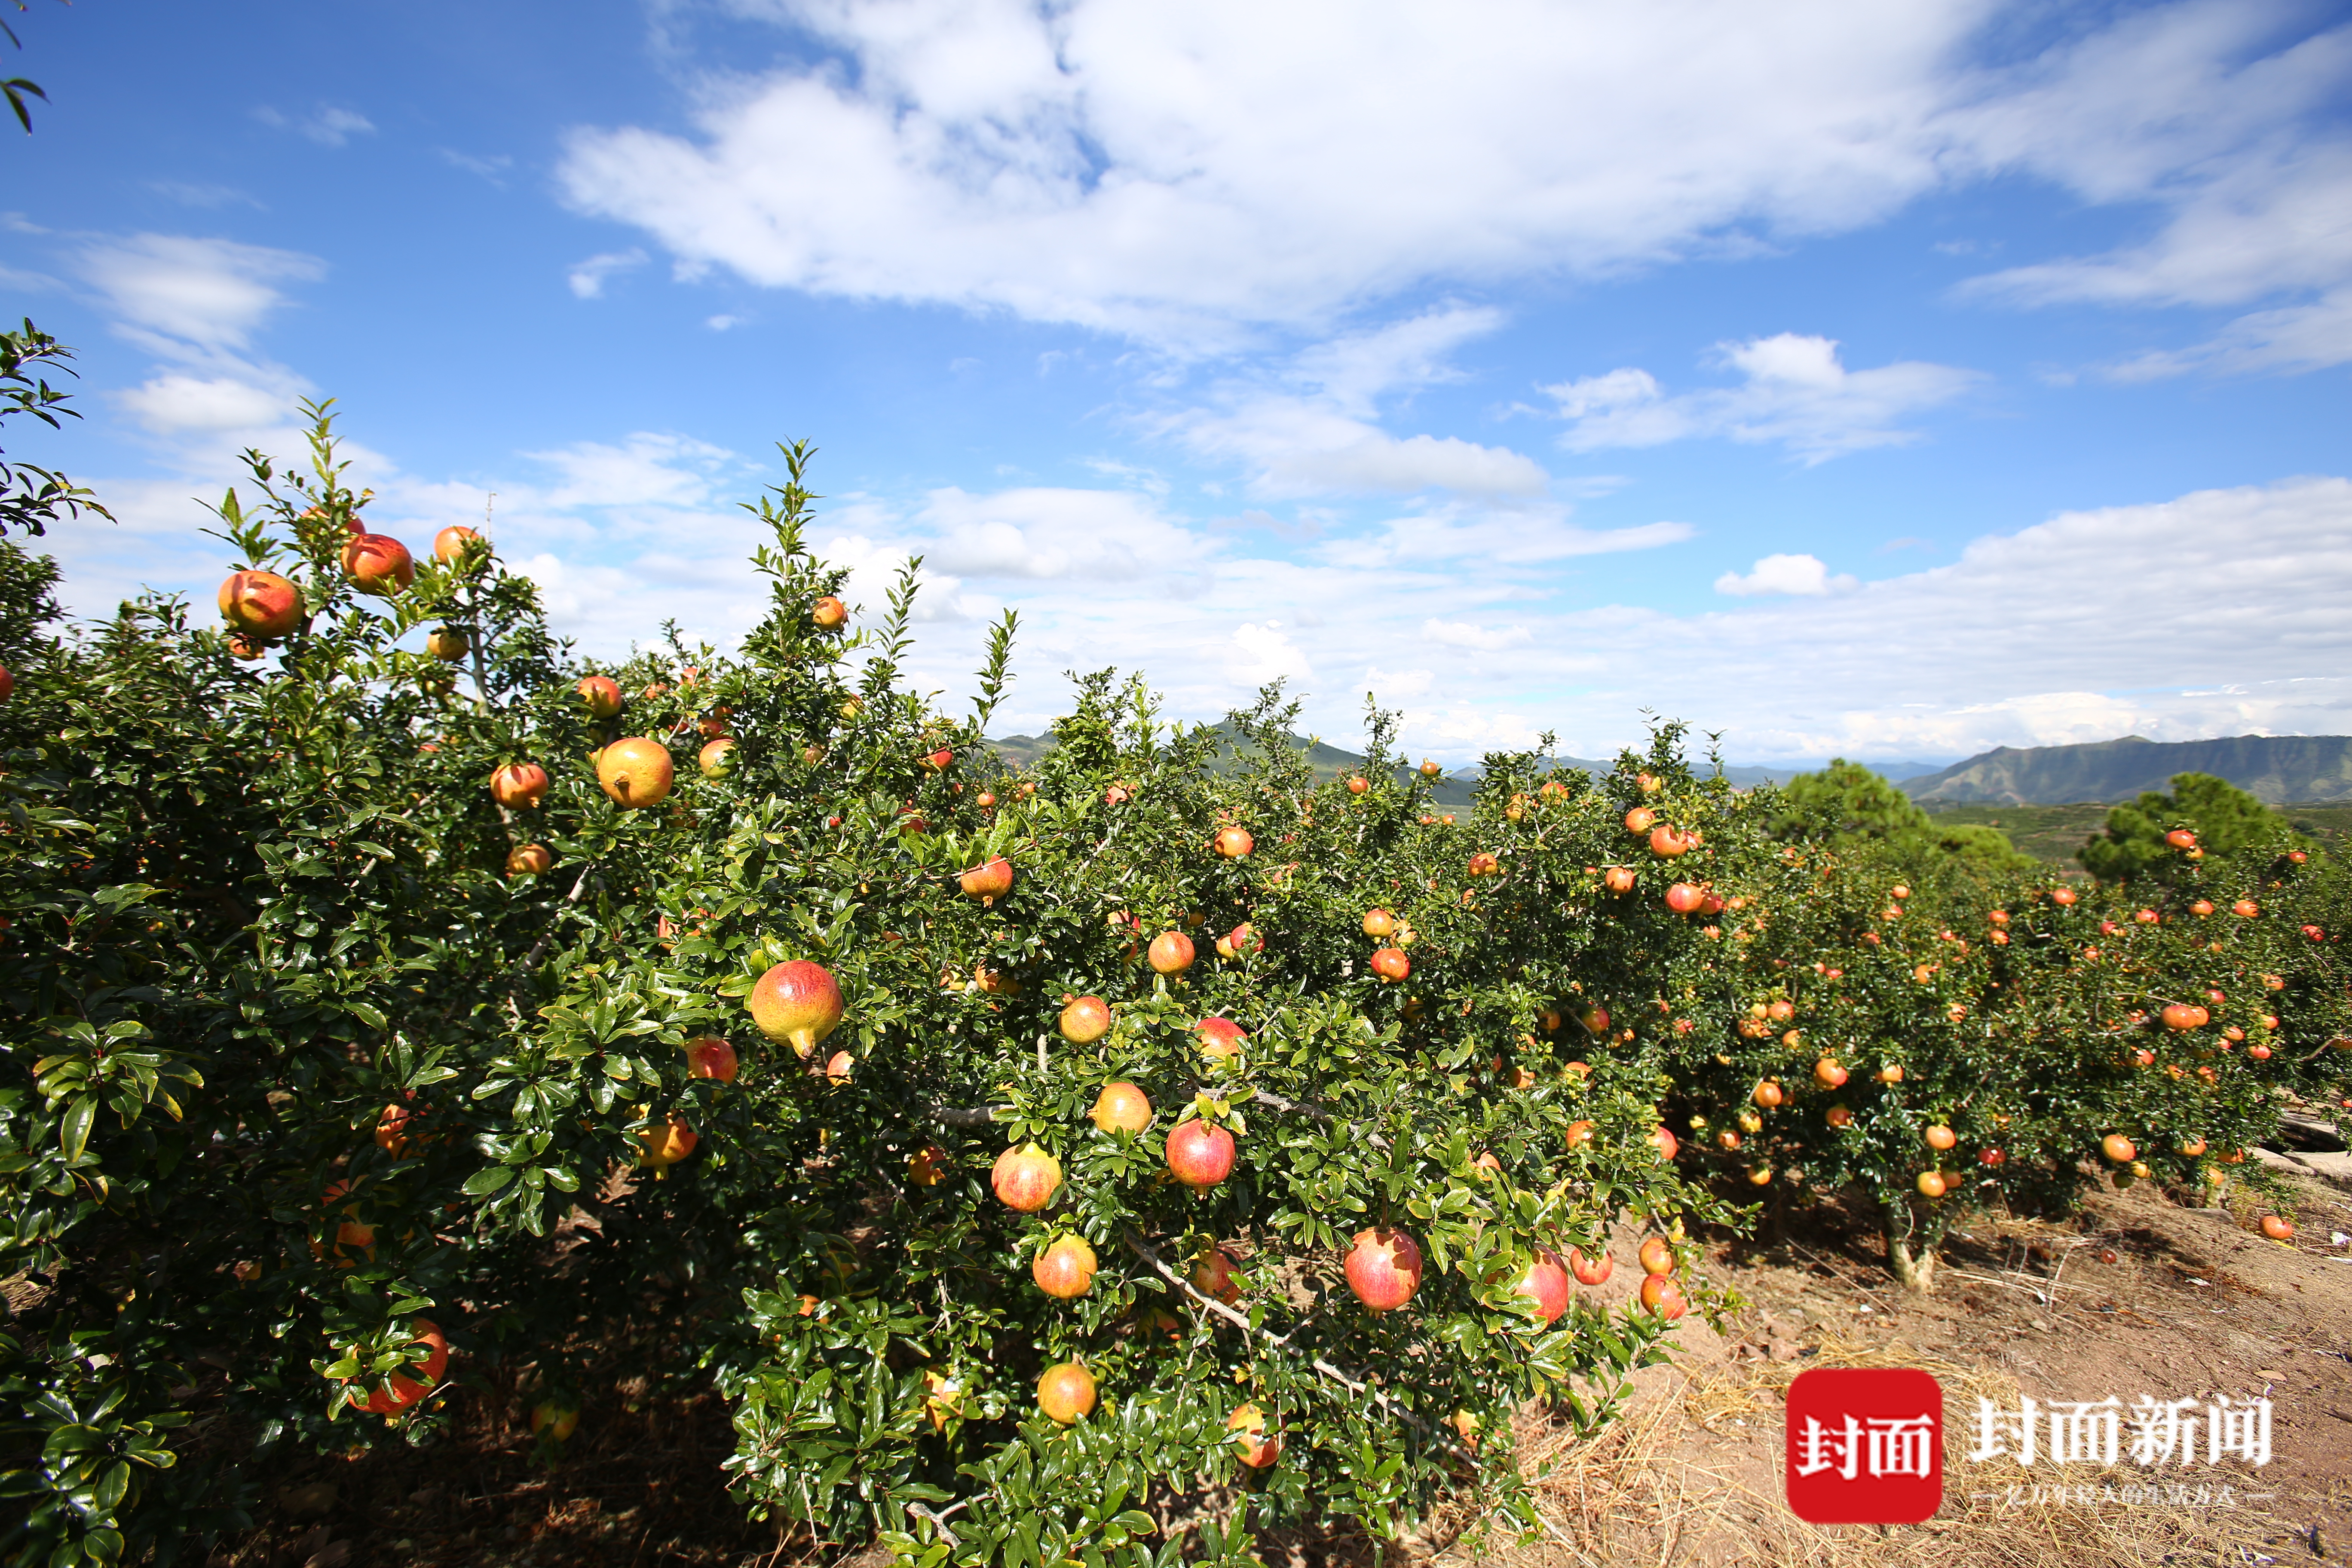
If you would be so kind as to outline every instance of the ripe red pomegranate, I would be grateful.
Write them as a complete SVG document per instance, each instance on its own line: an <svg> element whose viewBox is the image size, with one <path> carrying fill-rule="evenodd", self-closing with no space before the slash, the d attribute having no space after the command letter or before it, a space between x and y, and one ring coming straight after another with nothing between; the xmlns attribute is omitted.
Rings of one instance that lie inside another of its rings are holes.
<svg viewBox="0 0 2352 1568"><path fill-rule="evenodd" d="M1222 858L1231 859L1245 857L1254 850L1254 839L1247 831L1237 826L1228 826L1218 832L1213 840L1214 852Z"/></svg>
<svg viewBox="0 0 2352 1568"><path fill-rule="evenodd" d="M670 794L674 784L674 764L667 747L650 739L630 738L614 742L598 752L596 767L600 784L610 799L625 809L641 809L659 803Z"/></svg>
<svg viewBox="0 0 2352 1568"><path fill-rule="evenodd" d="M1222 1247L1210 1247L1202 1251L1192 1273L1192 1284L1196 1290L1225 1305L1234 1305L1240 1300L1241 1289L1234 1277L1239 1261Z"/></svg>
<svg viewBox="0 0 2352 1568"><path fill-rule="evenodd" d="M2176 849L2188 850L2197 847L2197 837L2193 831L2177 828L2167 833L2165 837L2168 844Z"/></svg>
<svg viewBox="0 0 2352 1568"><path fill-rule="evenodd" d="M1121 1080L1107 1084L1100 1091L1089 1117L1101 1131L1139 1133L1148 1128L1152 1118L1152 1109L1147 1095L1134 1084Z"/></svg>
<svg viewBox="0 0 2352 1568"><path fill-rule="evenodd" d="M1099 1040L1109 1031L1113 1021L1110 1010L1101 997L1087 995L1074 997L1065 1004L1059 1017L1058 1029L1065 1038L1075 1044L1087 1045Z"/></svg>
<svg viewBox="0 0 2352 1568"><path fill-rule="evenodd" d="M1276 1463L1281 1451L1282 1440L1278 1432L1268 1432L1266 1416L1255 1403L1244 1403L1233 1412L1226 1423L1242 1463L1252 1468L1264 1468Z"/></svg>
<svg viewBox="0 0 2352 1568"><path fill-rule="evenodd" d="M284 637L293 630L303 616L303 602L299 587L288 578L268 571L247 570L231 574L222 584L218 593L219 608L226 623L249 638L267 640Z"/></svg>
<svg viewBox="0 0 2352 1568"><path fill-rule="evenodd" d="M1678 1142L1671 1131L1662 1125L1654 1129L1647 1140L1656 1151L1660 1163L1670 1163L1675 1158L1678 1152Z"/></svg>
<svg viewBox="0 0 2352 1568"><path fill-rule="evenodd" d="M1534 1258L1513 1284L1513 1293L1531 1302L1538 1321L1548 1326L1559 1319L1567 1307L1570 1289L1569 1273L1558 1257L1550 1251L1538 1248Z"/></svg>
<svg viewBox="0 0 2352 1568"><path fill-rule="evenodd" d="M1020 1213L1035 1213L1048 1205L1062 1182L1058 1161L1032 1142L1005 1150L994 1163L992 1172L992 1188L1000 1201Z"/></svg>
<svg viewBox="0 0 2352 1568"><path fill-rule="evenodd" d="M391 536L355 531L341 551L341 563L358 592L384 596L394 595L414 583L415 563L405 546Z"/></svg>
<svg viewBox="0 0 2352 1568"><path fill-rule="evenodd" d="M1062 1300L1071 1300L1087 1293L1097 1267L1097 1255L1083 1237L1064 1236L1041 1251L1033 1263L1033 1280L1048 1295Z"/></svg>
<svg viewBox="0 0 2352 1568"><path fill-rule="evenodd" d="M1194 1026L1195 1040L1202 1054L1213 1059L1229 1060L1238 1056L1247 1034L1233 1020L1219 1016L1202 1018Z"/></svg>
<svg viewBox="0 0 2352 1568"><path fill-rule="evenodd" d="M689 1077L732 1082L737 1078L739 1068L737 1053L730 1041L717 1037L702 1037L688 1042L686 1047Z"/></svg>
<svg viewBox="0 0 2352 1568"><path fill-rule="evenodd" d="M789 1041L799 1057L807 1058L839 1026L845 1010L837 983L827 970L809 961L790 961L770 968L753 988L747 1004L757 1026L772 1040Z"/></svg>
<svg viewBox="0 0 2352 1568"><path fill-rule="evenodd" d="M848 612L845 604L838 596L828 595L820 596L811 605L811 621L820 629L829 631L836 629L845 623Z"/></svg>
<svg viewBox="0 0 2352 1568"><path fill-rule="evenodd" d="M1037 1399L1041 1411L1057 1423L1067 1426L1086 1417L1096 1406L1098 1390L1095 1377L1082 1363L1071 1361L1047 1368L1039 1380Z"/></svg>
<svg viewBox="0 0 2352 1568"><path fill-rule="evenodd" d="M1195 948L1190 938L1181 932L1171 930L1162 931L1153 939L1147 952L1147 960L1153 970L1163 976L1184 973L1195 961Z"/></svg>
<svg viewBox="0 0 2352 1568"><path fill-rule="evenodd" d="M1370 960L1370 967L1382 981L1393 983L1408 978L1411 968L1410 960L1402 949L1394 947L1382 947L1372 953Z"/></svg>
<svg viewBox="0 0 2352 1568"><path fill-rule="evenodd" d="M989 903L1010 893L1014 884L1014 868L1008 859L999 855L978 867L961 873L958 881L964 894Z"/></svg>
<svg viewBox="0 0 2352 1568"><path fill-rule="evenodd" d="M674 1113L666 1120L639 1130L635 1136L641 1148L638 1164L662 1171L689 1157L698 1143L698 1134L682 1116Z"/></svg>
<svg viewBox="0 0 2352 1568"><path fill-rule="evenodd" d="M497 803L510 809L532 808L538 805L549 786L549 777L542 768L531 763L510 763L499 768L490 778L490 790Z"/></svg>
<svg viewBox="0 0 2352 1568"><path fill-rule="evenodd" d="M447 1341L435 1324L425 1319L413 1320L411 1346L424 1346L426 1352L418 1362L410 1362L406 1369L394 1373L385 1387L372 1391L362 1404L354 1389L345 1395L352 1405L380 1415L393 1415L427 1397L446 1375L449 1355ZM410 1376L411 1370L421 1373L421 1378Z"/></svg>
<svg viewBox="0 0 2352 1568"><path fill-rule="evenodd" d="M1181 1122L1169 1133L1164 1150L1171 1172L1188 1186L1198 1192L1218 1184L1231 1173L1236 1159L1235 1142L1230 1131L1196 1119Z"/></svg>
<svg viewBox="0 0 2352 1568"><path fill-rule="evenodd" d="M1690 914L1700 909L1706 897L1705 889L1689 882L1676 882L1669 887L1664 896L1664 901L1672 911L1680 914Z"/></svg>
<svg viewBox="0 0 2352 1568"><path fill-rule="evenodd" d="M551 868L553 863L551 853L542 845L532 843L519 846L511 850L506 859L506 870L510 875L543 873Z"/></svg>
<svg viewBox="0 0 2352 1568"><path fill-rule="evenodd" d="M450 525L440 530L436 535L434 548L436 558L445 563L455 563L468 545L483 538L475 529L462 525Z"/></svg>
<svg viewBox="0 0 2352 1568"><path fill-rule="evenodd" d="M1385 1312L1403 1306L1416 1291L1422 1277L1423 1264L1421 1250L1411 1234L1396 1227L1379 1226L1358 1233L1345 1261L1345 1274L1351 1291L1373 1312Z"/></svg>
<svg viewBox="0 0 2352 1568"><path fill-rule="evenodd" d="M1685 1314L1687 1304L1681 1288L1669 1275L1656 1274L1645 1278L1640 1290L1640 1300L1643 1307L1668 1321L1675 1321Z"/></svg>
<svg viewBox="0 0 2352 1568"><path fill-rule="evenodd" d="M605 676L590 676L580 679L575 689L593 716L599 720L608 720L617 717L623 710L624 696L616 681Z"/></svg>
<svg viewBox="0 0 2352 1568"><path fill-rule="evenodd" d="M1637 875L1630 867L1613 866L1607 869L1603 877L1604 885L1609 892L1619 895L1630 893L1637 884Z"/></svg>
<svg viewBox="0 0 2352 1568"><path fill-rule="evenodd" d="M1569 1268L1577 1281L1587 1286L1597 1286L1607 1281L1613 1272L1613 1260L1605 1250L1589 1257L1580 1249L1571 1247L1568 1256Z"/></svg>

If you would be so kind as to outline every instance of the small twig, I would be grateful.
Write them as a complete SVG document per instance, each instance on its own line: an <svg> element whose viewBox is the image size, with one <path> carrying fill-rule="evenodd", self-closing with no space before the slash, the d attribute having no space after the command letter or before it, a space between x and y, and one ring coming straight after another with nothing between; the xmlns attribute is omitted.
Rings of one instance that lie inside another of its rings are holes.
<svg viewBox="0 0 2352 1568"><path fill-rule="evenodd" d="M517 967L519 971L529 971L543 954L555 933L551 925ZM564 901L568 905L577 903L583 895L595 869L593 863L583 868L573 888Z"/></svg>
<svg viewBox="0 0 2352 1568"><path fill-rule="evenodd" d="M952 1547L960 1543L958 1538L948 1522L948 1517L967 1506L968 1500L958 1502L943 1510L934 1512L918 1502L909 1501L904 1504L907 1511L931 1523Z"/></svg>
<svg viewBox="0 0 2352 1568"><path fill-rule="evenodd" d="M1331 1113L1313 1104L1287 1100L1260 1089L1253 1091L1252 1100L1283 1112L1303 1114L1328 1123L1343 1124L1349 1131L1363 1136L1372 1147L1384 1151L1390 1148L1389 1141L1376 1132L1370 1132L1362 1123L1342 1122Z"/></svg>
<svg viewBox="0 0 2352 1568"><path fill-rule="evenodd" d="M1126 1232L1122 1239L1132 1253L1204 1308L1276 1348L1292 1348L1290 1338L1253 1325L1248 1316L1199 1290L1156 1255L1133 1232ZM1357 1394L1367 1398L1464 1460L1475 1459L1471 1451L1448 1438L1364 1380L1310 1352L1307 1361L1312 1369Z"/></svg>

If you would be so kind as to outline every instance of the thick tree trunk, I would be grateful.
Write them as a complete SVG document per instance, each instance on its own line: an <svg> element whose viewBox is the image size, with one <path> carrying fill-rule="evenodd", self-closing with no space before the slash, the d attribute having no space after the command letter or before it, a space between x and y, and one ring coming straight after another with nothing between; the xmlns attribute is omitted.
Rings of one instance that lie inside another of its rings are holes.
<svg viewBox="0 0 2352 1568"><path fill-rule="evenodd" d="M1944 1230L1943 1215L1933 1208L1924 1214L1907 1198L1882 1203L1882 1224L1890 1270L1907 1290L1923 1295L1932 1292L1938 1259L1937 1249Z"/></svg>

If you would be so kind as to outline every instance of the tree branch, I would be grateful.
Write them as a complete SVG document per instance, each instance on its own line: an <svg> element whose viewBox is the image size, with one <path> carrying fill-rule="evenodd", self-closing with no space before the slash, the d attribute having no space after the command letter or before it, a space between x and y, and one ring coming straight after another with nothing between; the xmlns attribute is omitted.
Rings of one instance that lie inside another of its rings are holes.
<svg viewBox="0 0 2352 1568"><path fill-rule="evenodd" d="M1275 1348L1294 1349L1288 1337L1253 1325L1246 1314L1200 1291L1160 1258L1131 1231L1123 1233L1124 1243L1139 1259L1204 1308ZM1465 1460L1475 1459L1472 1452L1448 1437L1361 1378L1309 1352L1307 1359L1312 1369L1360 1397L1365 1397Z"/></svg>

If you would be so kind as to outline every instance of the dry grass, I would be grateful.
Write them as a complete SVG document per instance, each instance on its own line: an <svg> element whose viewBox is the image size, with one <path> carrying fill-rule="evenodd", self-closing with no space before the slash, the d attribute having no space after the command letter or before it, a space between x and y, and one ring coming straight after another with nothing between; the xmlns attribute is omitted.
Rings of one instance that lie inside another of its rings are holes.
<svg viewBox="0 0 2352 1568"><path fill-rule="evenodd" d="M2268 1563L2277 1559L2263 1548L2277 1529L2263 1513L2244 1508L2168 1509L2033 1502L2003 1508L2004 1489L2023 1476L2014 1466L1969 1464L1970 1415L1979 1395L2013 1406L2020 1389L2005 1374L1917 1353L1897 1341L1879 1345L1829 1338L1805 1362L1742 1361L1685 1374L1679 1398L1654 1393L1596 1440L1580 1444L1570 1431L1533 1413L1521 1432L1523 1455L1537 1481L1541 1533L1488 1557L1504 1568L1534 1568L1762 1564L1786 1568L2136 1568L2157 1563ZM1778 1431L1782 1397L1794 1377L1810 1365L1921 1367L1936 1375L1948 1392L1945 1502L1937 1517L1919 1526L1815 1526L1794 1518L1781 1500ZM2070 1473L2069 1483L2140 1484L2144 1472Z"/></svg>

